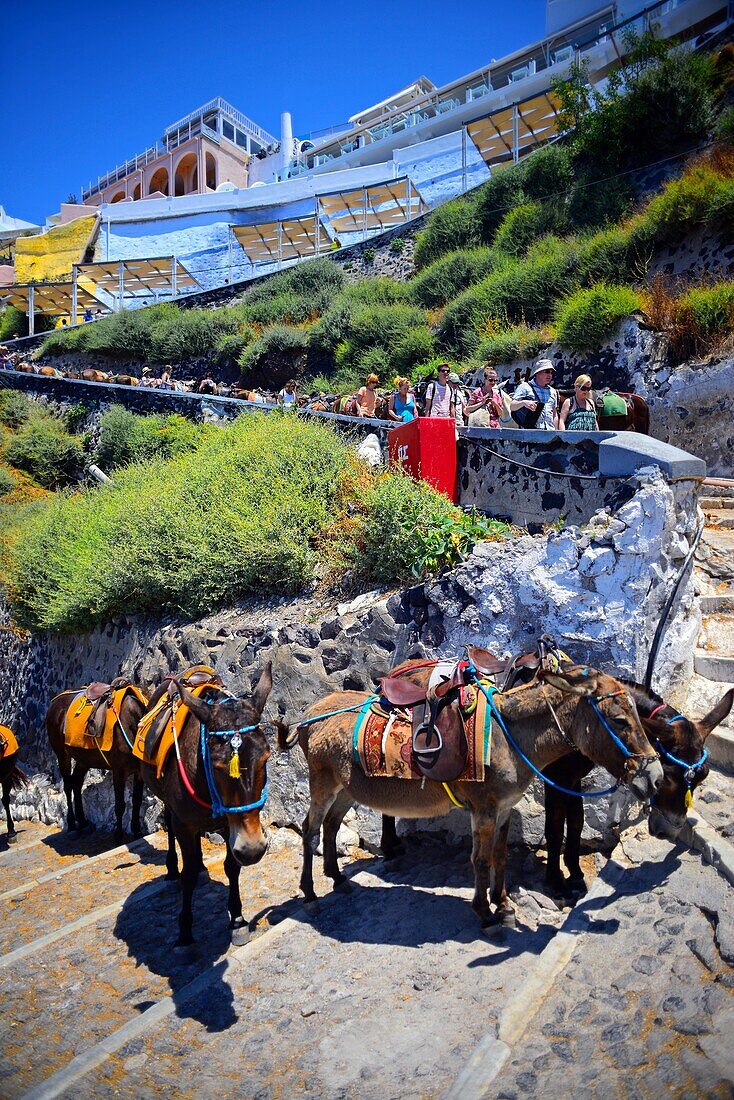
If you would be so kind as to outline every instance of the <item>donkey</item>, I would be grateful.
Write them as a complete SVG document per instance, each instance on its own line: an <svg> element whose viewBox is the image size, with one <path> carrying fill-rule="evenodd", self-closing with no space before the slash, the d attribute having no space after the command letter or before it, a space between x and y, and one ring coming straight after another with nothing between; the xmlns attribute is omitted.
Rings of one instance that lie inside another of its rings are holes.
<svg viewBox="0 0 734 1100"><path fill-rule="evenodd" d="M633 697L648 739L657 747L663 768L664 781L652 800L647 826L653 836L675 840L686 821L689 796L707 776L709 769L706 763L705 742L708 736L728 715L734 702L734 689L730 689L710 712L698 722L689 719L664 702L660 696L638 684L623 680ZM585 882L580 865L580 843L584 820L583 800L546 785L545 792L545 829L547 848L546 885L559 894L585 892ZM580 752L573 752L554 762L544 773L552 781L571 790L581 791L581 781L595 765ZM566 839L562 858L570 877L565 879L560 865L565 827Z"/></svg>
<svg viewBox="0 0 734 1100"><path fill-rule="evenodd" d="M104 753L92 743L89 748L76 748L65 744L65 724L68 711L83 689L71 689L61 693L52 700L46 716L46 727L51 746L57 758L67 801L67 827L69 831L91 831L95 828L86 818L83 807L82 788L87 772L93 768L111 772L114 787L116 824L113 836L117 843L122 843L124 836L122 823L125 806L125 788L128 777L133 776L130 829L134 837L141 836L140 812L142 803L143 787L138 760L131 754L134 734L145 707L134 691L128 691L123 699L113 733L111 750ZM116 691L130 682L120 677L108 685L99 685Z"/></svg>
<svg viewBox="0 0 734 1100"><path fill-rule="evenodd" d="M260 725L263 709L272 688L272 666L268 662L251 696L235 699L222 686L207 686L206 699L192 693L182 679L174 679L182 703L189 709L179 736L175 767L171 755L160 779L155 765L142 763L142 774L147 785L163 802L182 855L182 901L174 950L188 952L195 941L192 932L192 900L201 864L200 836L205 832L220 832L226 843L225 871L229 884L228 908L233 945L240 946L249 940L249 924L243 917L239 886L240 867L257 863L267 851L268 842L259 817L267 797L267 761L271 752ZM152 699L160 697L160 688Z"/></svg>
<svg viewBox="0 0 734 1100"><path fill-rule="evenodd" d="M639 799L651 798L663 780L662 767L641 726L632 697L616 679L590 667L567 664L558 672L542 671L542 682L510 691L496 700L497 711L524 755L539 769L568 752L569 741L612 773L623 779ZM354 715L345 708L360 708L370 696L355 691L331 694L312 706L297 738L308 762L311 802L303 827L303 867L300 885L307 902L315 900L312 864L322 825L324 829L324 871L337 887L347 884L336 857L336 835L343 816L354 802L394 816L418 818L443 816L455 806L444 784L435 781L413 782L400 779L368 777L355 762L352 743ZM490 762L483 782L456 782L451 785L453 796L467 807L472 815L474 886L472 907L484 928L515 919L504 889L504 868L488 899L493 850L506 847L509 813L530 783L534 772L516 752L497 723ZM436 702L434 724L445 709L444 729L462 722L458 703L459 687L452 684ZM285 749L296 741L281 727L278 737L280 748Z"/></svg>
<svg viewBox="0 0 734 1100"><path fill-rule="evenodd" d="M18 755L17 749L7 755L3 753L2 728L0 726L0 785L2 789L2 802L5 810L7 826L7 842L12 843L16 841L17 835L10 807L10 794L13 789L20 789L28 784L28 778L24 772L17 763Z"/></svg>

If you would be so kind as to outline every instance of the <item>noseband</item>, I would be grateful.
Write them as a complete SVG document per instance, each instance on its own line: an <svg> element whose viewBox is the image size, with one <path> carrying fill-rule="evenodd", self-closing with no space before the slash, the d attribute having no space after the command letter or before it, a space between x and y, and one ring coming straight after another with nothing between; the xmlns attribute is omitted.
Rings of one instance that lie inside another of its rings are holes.
<svg viewBox="0 0 734 1100"><path fill-rule="evenodd" d="M692 787L696 777L696 772L703 768L709 756L708 751L705 747L700 757L696 762L690 763L680 759L668 751L662 744L659 739L656 739L656 746L658 753L668 761L682 768L687 786L685 801L686 808L690 808L693 800ZM671 717L662 719L669 725L673 725L677 721L686 720L684 715L678 713ZM660 704L651 713L649 717L652 719L667 704Z"/></svg>
<svg viewBox="0 0 734 1100"><path fill-rule="evenodd" d="M626 694L626 689L619 689L600 696L593 696L585 697L600 723L626 758L625 771L632 760L640 760L631 777L635 778L648 763L658 759L658 753L654 752L650 754L633 753L612 729L598 705L606 699Z"/></svg>
<svg viewBox="0 0 734 1100"><path fill-rule="evenodd" d="M205 773L210 794L212 812L215 817L228 813L244 813L261 809L266 803L268 792L267 770L262 794L259 799L249 804L237 806L225 806L221 799L216 783L212 764L208 738L215 737L228 739L232 752L230 764L230 777L239 778L239 749L244 741L242 735L258 730L259 726L254 725L226 731L210 731L200 722L200 744Z"/></svg>

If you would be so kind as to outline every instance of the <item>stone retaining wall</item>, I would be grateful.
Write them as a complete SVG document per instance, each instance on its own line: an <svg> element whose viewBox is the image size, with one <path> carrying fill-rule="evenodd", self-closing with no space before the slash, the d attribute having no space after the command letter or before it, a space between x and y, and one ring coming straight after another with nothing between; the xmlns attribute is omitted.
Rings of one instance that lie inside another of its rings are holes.
<svg viewBox="0 0 734 1100"><path fill-rule="evenodd" d="M690 483L667 484L658 469L634 477L634 495L613 515L599 513L587 529L572 527L540 536L478 546L466 562L437 582L394 593L371 592L346 605L326 608L314 599L253 600L194 622L122 620L80 636L33 636L27 645L10 632L0 631L0 721L18 731L23 765L38 775L29 789L18 794L19 815L62 823L65 810L62 796L45 775L57 775L42 720L50 698L60 690L125 673L147 688L157 683L164 674L195 662L211 663L234 692L250 691L267 659L274 663L274 688L267 711L295 723L311 702L335 689L371 690L376 678L407 657L458 654L467 641L488 646L500 654L528 649L541 632L551 632L573 657L641 680L659 614L688 550L696 520L695 496ZM657 684L662 690L689 674L699 618L689 579L682 586L661 651ZM280 823L301 822L307 806L306 772L300 749L287 756L273 754L269 814ZM530 791L514 816L513 835L538 844L544 831L539 791ZM89 813L100 824L112 824L112 784L95 773L90 780ZM376 815L360 811L356 822L364 839L376 845L380 827ZM436 824L440 830L465 831L468 817L457 810ZM597 836L603 832L603 805L587 816ZM159 809L149 798L146 822L153 824ZM0 622L7 622L9 609L0 607Z"/></svg>

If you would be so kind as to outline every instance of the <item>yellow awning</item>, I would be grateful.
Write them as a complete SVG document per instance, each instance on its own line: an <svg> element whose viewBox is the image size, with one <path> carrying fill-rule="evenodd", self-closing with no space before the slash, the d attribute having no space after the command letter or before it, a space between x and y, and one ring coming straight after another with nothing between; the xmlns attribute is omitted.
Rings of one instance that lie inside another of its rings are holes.
<svg viewBox="0 0 734 1100"><path fill-rule="evenodd" d="M55 283L17 284L4 288L0 288L0 298L27 314L29 310L31 288L34 293L34 312L48 316L70 315L73 307L72 282ZM109 312L107 307L83 287L77 285L77 311L89 308Z"/></svg>
<svg viewBox="0 0 734 1100"><path fill-rule="evenodd" d="M333 233L357 232L373 229L385 229L404 222L426 211L427 206L409 177L402 177L385 183L319 196L318 201L322 212L327 219Z"/></svg>
<svg viewBox="0 0 734 1100"><path fill-rule="evenodd" d="M245 226L232 226L233 233L251 262L276 262L319 253L331 249L331 240L323 227L318 225L315 214L306 216Z"/></svg>
<svg viewBox="0 0 734 1100"><path fill-rule="evenodd" d="M182 263L169 257L115 260L77 265L78 276L89 280L94 286L115 295L119 294L121 265L123 278L123 296L147 295L157 291L173 292L173 274L175 261L176 283L176 291L186 287L195 287L200 285Z"/></svg>
<svg viewBox="0 0 734 1100"><path fill-rule="evenodd" d="M83 216L63 225L57 226L44 233L33 236L17 238L15 248L15 274L18 284L59 281L71 277L73 265L82 260L98 229L98 214Z"/></svg>
<svg viewBox="0 0 734 1100"><path fill-rule="evenodd" d="M514 158L515 140L515 113L517 113L517 132L516 145L518 157L553 137L559 132L558 113L560 109L560 100L553 92L547 92L506 107L467 125L467 133L473 141L485 162L490 166Z"/></svg>

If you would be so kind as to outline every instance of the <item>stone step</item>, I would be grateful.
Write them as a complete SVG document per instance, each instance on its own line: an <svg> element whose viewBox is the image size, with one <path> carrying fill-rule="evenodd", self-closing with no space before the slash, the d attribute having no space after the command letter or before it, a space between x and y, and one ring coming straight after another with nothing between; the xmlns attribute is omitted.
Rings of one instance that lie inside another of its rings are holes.
<svg viewBox="0 0 734 1100"><path fill-rule="evenodd" d="M714 478L708 478L703 481L702 488L702 492L707 496L727 497L734 496L734 479Z"/></svg>
<svg viewBox="0 0 734 1100"><path fill-rule="evenodd" d="M712 653L707 650L697 648L694 652L694 671L699 675L713 681L724 683L730 683L734 681L734 657Z"/></svg>
<svg viewBox="0 0 734 1100"><path fill-rule="evenodd" d="M727 528L734 528L734 508L717 508L715 509L706 509L705 514L707 527Z"/></svg>
<svg viewBox="0 0 734 1100"><path fill-rule="evenodd" d="M720 509L734 509L734 495L732 496L707 496L699 498L699 503L702 509L706 512L711 509L717 510Z"/></svg>
<svg viewBox="0 0 734 1100"><path fill-rule="evenodd" d="M725 772L734 773L734 731L721 726L708 735L705 745L709 753L709 759L711 764Z"/></svg>

